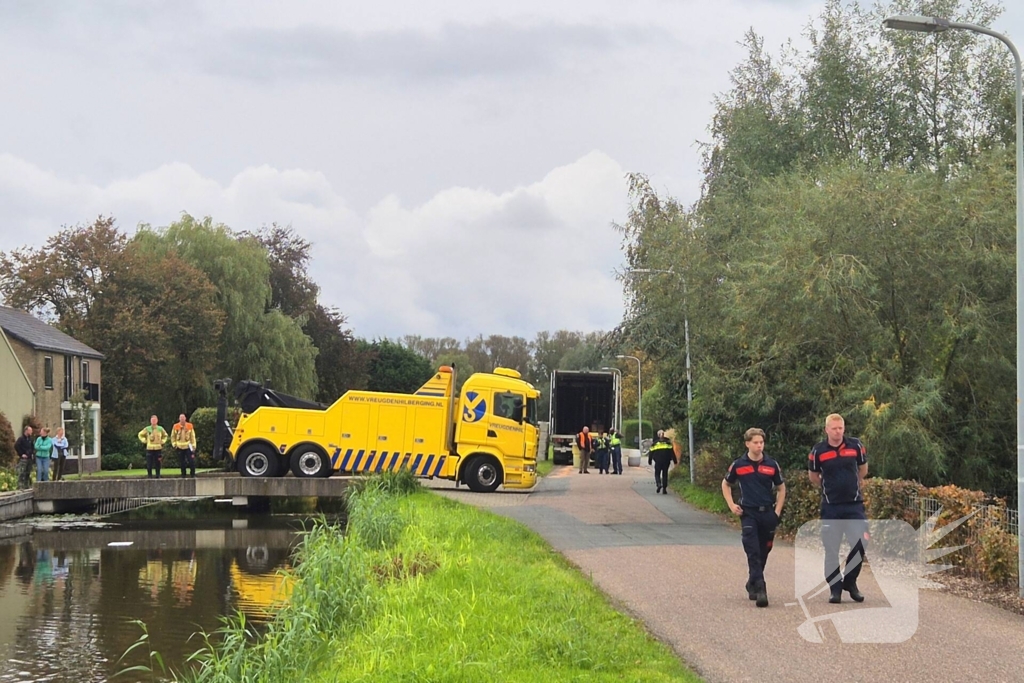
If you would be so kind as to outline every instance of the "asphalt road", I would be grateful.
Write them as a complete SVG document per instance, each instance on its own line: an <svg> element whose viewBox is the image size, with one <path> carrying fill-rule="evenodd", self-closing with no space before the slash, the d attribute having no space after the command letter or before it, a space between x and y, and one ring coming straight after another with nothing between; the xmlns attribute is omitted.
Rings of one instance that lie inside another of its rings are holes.
<svg viewBox="0 0 1024 683"><path fill-rule="evenodd" d="M1024 617L985 604L932 589L915 590L915 605L894 610L868 566L859 583L868 600L861 604L828 605L827 594L805 599L803 608L795 595L796 553L792 545L778 543L770 556L766 574L771 605L758 610L745 594L746 565L737 530L716 516L699 511L673 495L656 495L652 472L647 467L628 468L623 476L578 473L566 466L545 477L532 492L477 494L439 482L440 493L518 520L534 529L594 581L620 608L636 617L708 681L806 681L812 683L859 681L1024 681ZM819 617L821 643L808 642L798 630L811 617ZM840 628L836 613L864 609L849 622L862 625L857 633ZM902 642L850 642L889 638L902 630L908 637Z"/></svg>

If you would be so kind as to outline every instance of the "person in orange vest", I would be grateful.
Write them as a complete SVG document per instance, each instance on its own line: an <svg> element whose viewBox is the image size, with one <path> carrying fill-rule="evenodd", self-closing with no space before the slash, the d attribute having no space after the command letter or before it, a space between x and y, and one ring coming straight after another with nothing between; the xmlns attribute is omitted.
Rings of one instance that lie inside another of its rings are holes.
<svg viewBox="0 0 1024 683"><path fill-rule="evenodd" d="M192 479L196 476L195 454L196 444L195 434L193 425L186 420L185 414L180 414L179 419L172 429L171 436L171 444L178 454L182 478L186 478L186 470L190 467Z"/></svg>
<svg viewBox="0 0 1024 683"><path fill-rule="evenodd" d="M593 446L593 442L589 432L589 428L585 425L577 436L576 444L580 453L580 466L579 473L589 473L589 462Z"/></svg>

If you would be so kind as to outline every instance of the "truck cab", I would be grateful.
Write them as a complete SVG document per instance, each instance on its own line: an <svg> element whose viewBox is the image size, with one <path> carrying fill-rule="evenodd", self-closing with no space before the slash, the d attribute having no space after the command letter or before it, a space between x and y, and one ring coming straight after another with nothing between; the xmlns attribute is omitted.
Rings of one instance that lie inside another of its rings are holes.
<svg viewBox="0 0 1024 683"><path fill-rule="evenodd" d="M455 445L465 465L460 479L474 489L491 490L502 482L507 488L531 488L536 482L537 443L539 436L537 416L538 390L523 380L517 371L498 367L493 373L477 373L471 376L462 387L455 428Z"/></svg>

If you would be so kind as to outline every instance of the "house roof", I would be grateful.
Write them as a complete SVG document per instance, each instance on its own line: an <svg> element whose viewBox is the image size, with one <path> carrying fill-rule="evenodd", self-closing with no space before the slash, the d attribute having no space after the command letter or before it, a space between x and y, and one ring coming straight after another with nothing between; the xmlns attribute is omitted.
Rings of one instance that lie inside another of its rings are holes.
<svg viewBox="0 0 1024 683"><path fill-rule="evenodd" d="M89 358L104 359L103 354L24 311L0 305L0 326L7 335L24 343L37 350L46 351Z"/></svg>

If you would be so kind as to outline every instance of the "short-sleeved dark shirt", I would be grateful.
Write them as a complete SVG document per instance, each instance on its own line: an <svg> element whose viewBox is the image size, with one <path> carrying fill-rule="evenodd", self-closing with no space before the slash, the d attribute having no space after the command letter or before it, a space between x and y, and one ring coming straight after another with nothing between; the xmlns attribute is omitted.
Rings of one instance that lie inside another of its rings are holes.
<svg viewBox="0 0 1024 683"><path fill-rule="evenodd" d="M784 482L781 470L777 462L765 455L760 461L752 461L748 453L733 462L724 479L731 484L739 481L740 491L740 505L752 507L773 506L775 502L773 487L782 485Z"/></svg>
<svg viewBox="0 0 1024 683"><path fill-rule="evenodd" d="M827 440L815 445L809 455L808 471L819 473L822 481L822 491L825 502L829 504L863 502L859 484L858 468L868 462L864 446L857 438L845 437L839 446L831 446Z"/></svg>

